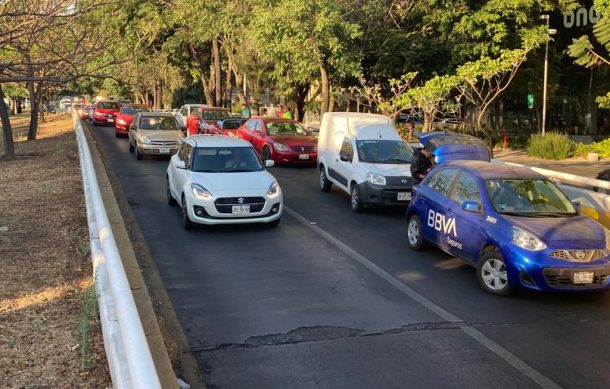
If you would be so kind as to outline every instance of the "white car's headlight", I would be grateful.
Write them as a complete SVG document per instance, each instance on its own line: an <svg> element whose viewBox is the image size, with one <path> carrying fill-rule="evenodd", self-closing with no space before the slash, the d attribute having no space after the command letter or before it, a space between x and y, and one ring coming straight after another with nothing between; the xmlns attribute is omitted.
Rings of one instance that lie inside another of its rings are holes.
<svg viewBox="0 0 610 389"><path fill-rule="evenodd" d="M276 150L284 152L289 151L289 147L281 143L273 143L273 145Z"/></svg>
<svg viewBox="0 0 610 389"><path fill-rule="evenodd" d="M532 251L540 251L546 249L547 246L540 239L534 235L526 231L516 227L511 227L512 239L512 243L521 248Z"/></svg>
<svg viewBox="0 0 610 389"><path fill-rule="evenodd" d="M379 174L369 172L369 173L366 174L366 181L372 184L379 185L386 185L386 178L383 176Z"/></svg>
<svg viewBox="0 0 610 389"><path fill-rule="evenodd" d="M280 192L280 188L277 182L275 180L270 186L267 193L267 196L271 198L278 196Z"/></svg>
<svg viewBox="0 0 610 389"><path fill-rule="evenodd" d="M205 188L202 186L198 184L191 184L192 193L194 197L207 200L212 198L212 194Z"/></svg>
<svg viewBox="0 0 610 389"><path fill-rule="evenodd" d="M146 138L145 136L140 138L140 141L145 144L151 144L151 140L147 137Z"/></svg>
<svg viewBox="0 0 610 389"><path fill-rule="evenodd" d="M605 230L605 235L606 249L609 250L610 250L610 230L606 229Z"/></svg>

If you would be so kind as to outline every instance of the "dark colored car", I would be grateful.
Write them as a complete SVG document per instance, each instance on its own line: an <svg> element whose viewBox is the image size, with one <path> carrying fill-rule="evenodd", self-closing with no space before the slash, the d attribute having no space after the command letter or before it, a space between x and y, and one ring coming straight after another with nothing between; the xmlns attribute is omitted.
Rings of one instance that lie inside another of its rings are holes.
<svg viewBox="0 0 610 389"><path fill-rule="evenodd" d="M315 164L317 159L317 140L314 136L308 135L303 127L292 119L265 117L252 117L236 131L237 136L248 141L252 144L259 155L265 160L272 160L277 164Z"/></svg>
<svg viewBox="0 0 610 389"><path fill-rule="evenodd" d="M96 102L93 106L92 121L93 125L97 125L110 124L114 126L116 118L121 108L121 104L117 101L107 100L105 101L100 101Z"/></svg>
<svg viewBox="0 0 610 389"><path fill-rule="evenodd" d="M407 211L407 242L412 249L419 250L427 243L434 245L474 266L479 284L486 292L496 295L506 295L516 288L544 291L586 291L607 289L610 285L610 231L592 219L582 214L561 190L547 178L524 167L507 166L478 161L458 161L436 166L421 183L413 188L413 196Z"/></svg>
<svg viewBox="0 0 610 389"><path fill-rule="evenodd" d="M116 137L128 135L129 128L135 116L140 112L149 112L151 111L149 107L145 105L131 104L123 105L116 118L115 131L115 135Z"/></svg>
<svg viewBox="0 0 610 389"><path fill-rule="evenodd" d="M491 153L485 144L479 139L475 137L463 134L445 131L422 133L417 135L421 144L429 149L435 157L435 163L441 163L460 160L472 160L489 162L491 159Z"/></svg>

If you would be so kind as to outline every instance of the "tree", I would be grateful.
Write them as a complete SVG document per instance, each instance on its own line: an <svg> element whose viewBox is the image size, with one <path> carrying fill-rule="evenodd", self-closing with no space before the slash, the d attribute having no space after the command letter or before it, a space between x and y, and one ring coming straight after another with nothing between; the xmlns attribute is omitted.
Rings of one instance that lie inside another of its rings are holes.
<svg viewBox="0 0 610 389"><path fill-rule="evenodd" d="M568 53L571 57L575 58L574 62L577 64L587 68L591 68L610 65L610 18L606 15L610 15L610 2L607 0L595 0L594 4L596 11L602 15L600 20L593 26L593 34L597 44L592 43L588 36L585 35L573 40L573 42L569 47ZM610 92L607 92L605 96L597 96L596 101L601 108L610 108Z"/></svg>
<svg viewBox="0 0 610 389"><path fill-rule="evenodd" d="M359 25L348 21L344 17L358 3L347 0L332 1L318 0L281 0L260 2L254 9L254 19L251 26L257 46L264 58L274 64L273 77L280 89L286 90L298 85L309 83L315 78L319 79L321 91L321 114L328 110L330 99L331 79L346 76L359 76L361 72L359 53L355 44L361 33Z"/></svg>
<svg viewBox="0 0 610 389"><path fill-rule="evenodd" d="M523 40L523 47L519 49L507 50L502 50L498 58L493 58L485 56L475 61L468 62L457 69L456 76L458 83L456 87L460 95L477 108L475 123L477 129L483 131L489 142L490 147L493 147L491 132L484 125L485 114L490 105L507 89L530 52L541 45L548 37L544 29L529 30Z"/></svg>

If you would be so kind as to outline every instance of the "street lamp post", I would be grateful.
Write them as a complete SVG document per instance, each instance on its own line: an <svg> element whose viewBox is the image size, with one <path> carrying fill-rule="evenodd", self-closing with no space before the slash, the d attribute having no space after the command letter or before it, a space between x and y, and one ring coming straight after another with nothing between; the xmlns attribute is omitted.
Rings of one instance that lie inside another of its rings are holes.
<svg viewBox="0 0 610 389"><path fill-rule="evenodd" d="M542 125L541 130L543 137L545 134L546 123L547 103L547 93L548 71L548 55L549 39L547 39L545 45L544 69L543 82L543 97L542 120ZM554 35L557 31L554 29L550 29L550 16L547 14L540 16L540 20L541 19L546 21L546 30L549 35Z"/></svg>

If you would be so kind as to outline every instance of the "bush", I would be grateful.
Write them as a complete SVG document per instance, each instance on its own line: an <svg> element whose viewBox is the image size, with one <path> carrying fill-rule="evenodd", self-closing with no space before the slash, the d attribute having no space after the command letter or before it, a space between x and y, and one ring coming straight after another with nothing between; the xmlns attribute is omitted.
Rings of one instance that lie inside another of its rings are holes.
<svg viewBox="0 0 610 389"><path fill-rule="evenodd" d="M532 135L526 149L528 156L546 159L557 160L569 158L575 155L576 143L569 139L566 135L554 132L550 132L543 136L539 134Z"/></svg>
<svg viewBox="0 0 610 389"><path fill-rule="evenodd" d="M610 158L610 137L600 142L596 142L591 144L580 144L582 143L576 144L575 155L585 157L589 153L598 153L600 157L606 159Z"/></svg>

